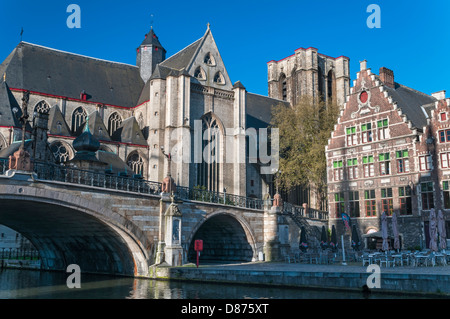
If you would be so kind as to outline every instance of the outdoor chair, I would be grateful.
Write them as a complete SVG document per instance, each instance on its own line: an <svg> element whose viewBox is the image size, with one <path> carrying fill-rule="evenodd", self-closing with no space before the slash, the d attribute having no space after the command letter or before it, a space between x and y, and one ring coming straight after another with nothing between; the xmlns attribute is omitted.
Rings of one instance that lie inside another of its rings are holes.
<svg viewBox="0 0 450 319"><path fill-rule="evenodd" d="M362 266L365 266L367 262L367 265L370 265L371 263L371 258L370 258L368 253L363 253L362 257L361 255L362 262Z"/></svg>
<svg viewBox="0 0 450 319"><path fill-rule="evenodd" d="M384 265L383 264L387 267L391 267L389 266L395 267L395 263L393 258L391 256L385 255L380 257L380 267Z"/></svg>

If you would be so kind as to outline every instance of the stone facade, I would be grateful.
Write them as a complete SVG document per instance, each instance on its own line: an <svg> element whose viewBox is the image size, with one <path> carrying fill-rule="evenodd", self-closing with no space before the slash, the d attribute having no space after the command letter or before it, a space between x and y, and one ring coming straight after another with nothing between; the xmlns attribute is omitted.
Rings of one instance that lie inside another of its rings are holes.
<svg viewBox="0 0 450 319"><path fill-rule="evenodd" d="M349 57L342 56L335 58L319 53L316 48L311 47L306 49L302 48L297 49L294 54L281 60L268 62L268 74L269 96L287 101L292 105L296 105L301 95L306 95L314 97L321 97L325 101L333 100L340 105L343 105L350 88Z"/></svg>
<svg viewBox="0 0 450 319"><path fill-rule="evenodd" d="M446 210L442 200L446 195L444 190L439 188L446 179L446 171L442 167L447 141L440 143L440 135L447 125L446 109L448 102L443 93L430 96L394 82L394 71L382 67L378 76L367 67L367 62L363 61L352 88L328 144L326 151L328 171L328 195L330 219L330 225L335 224L342 233L341 213L347 212L357 226L360 235L380 231L380 217L383 210L390 215L395 211L398 217L399 230L403 249L427 245L427 237L428 229L426 225L431 208ZM393 232L389 229L390 237Z"/></svg>

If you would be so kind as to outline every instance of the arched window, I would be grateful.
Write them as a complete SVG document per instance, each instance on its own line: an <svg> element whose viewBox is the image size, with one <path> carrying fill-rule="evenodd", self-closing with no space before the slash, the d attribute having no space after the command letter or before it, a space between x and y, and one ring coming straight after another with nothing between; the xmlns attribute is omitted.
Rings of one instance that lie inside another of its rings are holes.
<svg viewBox="0 0 450 319"><path fill-rule="evenodd" d="M219 187L220 183L221 142L221 131L217 119L216 119L210 115L202 118L202 162L197 164L197 185L205 187L207 190L219 192L221 191Z"/></svg>
<svg viewBox="0 0 450 319"><path fill-rule="evenodd" d="M327 78L327 99L331 101L334 98L335 94L334 74L332 70L331 69L328 73Z"/></svg>
<svg viewBox="0 0 450 319"><path fill-rule="evenodd" d="M214 77L214 82L218 84L224 85L225 84L225 80L221 72L217 72Z"/></svg>
<svg viewBox="0 0 450 319"><path fill-rule="evenodd" d="M205 55L204 62L204 63L210 66L214 66L216 63L215 64L215 60L214 58L210 52L209 52Z"/></svg>
<svg viewBox="0 0 450 319"><path fill-rule="evenodd" d="M68 146L64 143L60 141L54 141L50 146L50 148L54 156L57 163L63 163L70 159L71 158L71 154L70 147Z"/></svg>
<svg viewBox="0 0 450 319"><path fill-rule="evenodd" d="M206 80L206 74L204 70L199 66L195 71L194 73L194 77L199 80Z"/></svg>
<svg viewBox="0 0 450 319"><path fill-rule="evenodd" d="M324 100L324 87L323 82L324 78L323 77L322 70L319 66L318 71L318 94L320 99Z"/></svg>
<svg viewBox="0 0 450 319"><path fill-rule="evenodd" d="M127 161L127 165L131 168L132 168L135 174L143 176L144 168L144 162L142 158L138 152L137 151L133 151L128 157Z"/></svg>
<svg viewBox="0 0 450 319"><path fill-rule="evenodd" d="M286 76L283 74L281 74L279 82L281 86L280 88L282 100L287 101L287 83Z"/></svg>
<svg viewBox="0 0 450 319"><path fill-rule="evenodd" d="M108 130L111 137L115 131L120 127L122 123L122 119L120 115L116 112L112 114L111 115L108 120Z"/></svg>
<svg viewBox="0 0 450 319"><path fill-rule="evenodd" d="M79 107L73 112L72 117L72 132L74 135L85 122L86 122L87 114L84 108L83 107Z"/></svg>

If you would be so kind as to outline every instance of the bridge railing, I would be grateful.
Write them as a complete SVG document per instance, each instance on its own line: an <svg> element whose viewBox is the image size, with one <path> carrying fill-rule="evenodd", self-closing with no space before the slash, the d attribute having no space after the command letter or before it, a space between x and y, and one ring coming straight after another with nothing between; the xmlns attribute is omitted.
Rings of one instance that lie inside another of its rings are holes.
<svg viewBox="0 0 450 319"><path fill-rule="evenodd" d="M125 176L119 176L111 174L90 171L59 165L44 163L35 162L34 165L34 170L39 179L57 181L104 188L148 194L161 194L161 183L157 182L153 182L138 178L132 178Z"/></svg>
<svg viewBox="0 0 450 319"><path fill-rule="evenodd" d="M190 187L177 186L176 195L181 199L188 200L192 200L220 204L238 207L254 209L262 210L264 207L264 200L242 196L235 195L222 192L215 192L200 188L201 187L188 188Z"/></svg>
<svg viewBox="0 0 450 319"><path fill-rule="evenodd" d="M295 216L311 219L323 220L327 220L328 218L328 212L315 209L311 208L307 208L305 213L305 208L302 206L293 205L293 204L284 201L283 206L283 213L288 214Z"/></svg>

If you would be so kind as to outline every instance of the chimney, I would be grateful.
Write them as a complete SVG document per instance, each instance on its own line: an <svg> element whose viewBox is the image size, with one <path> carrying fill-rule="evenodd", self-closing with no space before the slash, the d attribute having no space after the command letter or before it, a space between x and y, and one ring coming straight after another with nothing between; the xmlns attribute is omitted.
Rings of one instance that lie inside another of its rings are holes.
<svg viewBox="0 0 450 319"><path fill-rule="evenodd" d="M446 98L446 91L444 90L442 90L431 94L432 96L433 97L437 99L437 100L441 100Z"/></svg>
<svg viewBox="0 0 450 319"><path fill-rule="evenodd" d="M379 75L380 79L384 84L385 85L391 88L395 88L394 81L394 72L391 70L384 67L381 67L379 71Z"/></svg>
<svg viewBox="0 0 450 319"><path fill-rule="evenodd" d="M360 71L362 71L367 69L367 61L365 60L361 61L360 62Z"/></svg>

